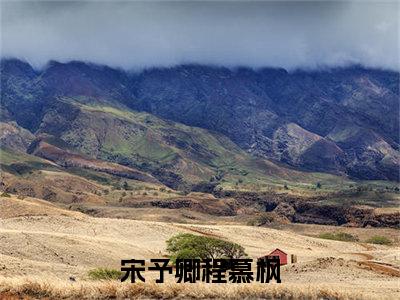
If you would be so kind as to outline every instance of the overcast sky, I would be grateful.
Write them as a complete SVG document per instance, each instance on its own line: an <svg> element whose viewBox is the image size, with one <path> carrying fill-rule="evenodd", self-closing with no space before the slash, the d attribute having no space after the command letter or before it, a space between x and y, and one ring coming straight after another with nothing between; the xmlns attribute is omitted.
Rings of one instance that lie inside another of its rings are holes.
<svg viewBox="0 0 400 300"><path fill-rule="evenodd" d="M283 67L287 69L345 65L351 63L360 63L367 66L379 67L399 70L399 1L385 2L380 1L368 2L357 1L351 2L249 2L165 2L115 2L7 1L1 0L1 48L3 57L16 57L24 59L40 69L48 60L68 61L73 60L82 60L130 69L154 66L167 66L184 63L194 63L257 67L268 66Z"/></svg>

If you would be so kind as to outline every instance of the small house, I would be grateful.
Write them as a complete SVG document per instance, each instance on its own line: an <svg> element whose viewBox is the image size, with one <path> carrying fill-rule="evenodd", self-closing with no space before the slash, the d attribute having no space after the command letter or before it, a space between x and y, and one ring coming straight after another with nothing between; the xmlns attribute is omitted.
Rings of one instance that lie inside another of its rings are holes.
<svg viewBox="0 0 400 300"><path fill-rule="evenodd" d="M280 265L286 265L288 262L287 257L287 253L277 248L268 254L259 258L259 259L268 258L277 258L277 256L280 260Z"/></svg>

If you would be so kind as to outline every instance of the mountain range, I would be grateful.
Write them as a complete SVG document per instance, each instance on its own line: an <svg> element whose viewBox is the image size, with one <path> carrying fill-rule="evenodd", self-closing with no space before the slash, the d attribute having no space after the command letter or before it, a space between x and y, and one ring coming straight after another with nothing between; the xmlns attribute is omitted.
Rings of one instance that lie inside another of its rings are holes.
<svg viewBox="0 0 400 300"><path fill-rule="evenodd" d="M52 61L42 70L36 70L26 62L15 59L1 59L1 138L2 148L42 157L64 167L81 167L150 182L160 182L172 188L195 187L198 183L243 180L263 182L267 176L272 183L275 178L296 181L318 181L318 174L346 177L357 180L399 180L400 153L399 124L399 88L400 76L398 72L354 66L332 69L287 71L283 69L264 68L256 70L244 67L232 69L217 66L183 65L166 68L154 68L133 72L77 61L63 63Z"/></svg>

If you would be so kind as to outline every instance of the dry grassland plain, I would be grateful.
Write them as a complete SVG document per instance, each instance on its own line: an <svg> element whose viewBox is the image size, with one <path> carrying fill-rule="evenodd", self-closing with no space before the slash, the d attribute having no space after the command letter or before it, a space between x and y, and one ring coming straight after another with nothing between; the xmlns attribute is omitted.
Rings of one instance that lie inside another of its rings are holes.
<svg viewBox="0 0 400 300"><path fill-rule="evenodd" d="M256 298L273 299L400 299L400 250L398 246L397 231L393 229L362 229L344 228L344 230L363 237L383 233L392 237L395 242L391 246L329 240L312 237L310 233L333 231L332 227L312 225L289 225L278 229L229 224L208 225L168 223L151 221L98 218L90 217L81 213L64 210L48 202L32 198L19 199L13 196L0 198L0 298L8 299L29 298L71 299L86 298L90 299L103 298L213 298L252 299ZM120 259L143 259L160 258L167 255L165 241L177 233L189 233L214 236L241 244L253 260L277 247L297 256L299 262L282 267L281 276L282 284L175 284L173 275L169 276L166 284L154 284L156 273L147 270L144 274L147 279L145 284L128 284L115 281L91 281L87 275L89 270L101 267L120 269ZM76 278L73 283L69 277Z"/></svg>

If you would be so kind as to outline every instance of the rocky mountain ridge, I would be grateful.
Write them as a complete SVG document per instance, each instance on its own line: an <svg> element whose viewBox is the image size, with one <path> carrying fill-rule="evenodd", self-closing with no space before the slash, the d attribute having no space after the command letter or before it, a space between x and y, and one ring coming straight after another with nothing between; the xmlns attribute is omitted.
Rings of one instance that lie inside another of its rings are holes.
<svg viewBox="0 0 400 300"><path fill-rule="evenodd" d="M164 119L206 129L226 136L242 149L254 156L278 161L303 170L344 174L359 179L399 180L399 73L356 66L344 68L314 71L297 71L289 73L285 70L267 68L256 70L241 68L233 70L221 67L193 65L185 65L168 68L155 68L136 73L80 62L61 63L52 61L43 71L36 71L28 64L19 60L10 59L1 61L1 119L7 121L14 121L32 133L45 133L59 137L73 129L80 112L71 102L100 105L146 112ZM96 140L102 135L93 128L90 134ZM78 148L85 148L88 141L82 140ZM173 139L174 133L168 132L169 136Z"/></svg>

